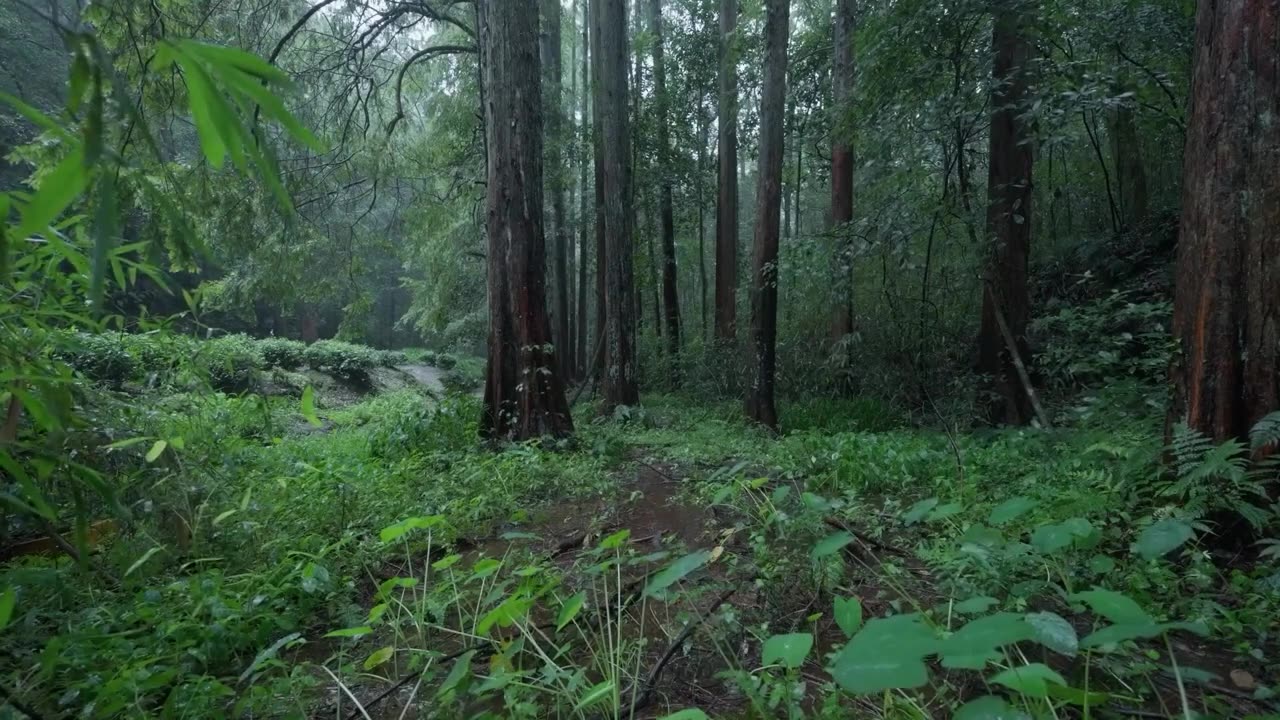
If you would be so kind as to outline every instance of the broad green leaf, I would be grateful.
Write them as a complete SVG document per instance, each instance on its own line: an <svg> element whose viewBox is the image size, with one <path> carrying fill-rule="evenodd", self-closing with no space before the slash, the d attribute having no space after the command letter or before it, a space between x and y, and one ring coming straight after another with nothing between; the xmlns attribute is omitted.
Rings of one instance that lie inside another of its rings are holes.
<svg viewBox="0 0 1280 720"><path fill-rule="evenodd" d="M1178 548L1192 538L1194 533L1191 525L1185 521L1169 518L1158 521L1145 529L1140 535L1134 547L1137 552L1146 560L1151 560L1162 556Z"/></svg>
<svg viewBox="0 0 1280 720"><path fill-rule="evenodd" d="M607 680L596 685L587 691L574 708L575 712L591 706L613 696L616 686L615 680Z"/></svg>
<svg viewBox="0 0 1280 720"><path fill-rule="evenodd" d="M705 712L696 708L687 708L661 717L657 720L710 720Z"/></svg>
<svg viewBox="0 0 1280 720"><path fill-rule="evenodd" d="M385 528L380 533L380 538L383 543L393 542L414 529L430 529L444 522L444 516L440 515L424 516L408 518Z"/></svg>
<svg viewBox="0 0 1280 720"><path fill-rule="evenodd" d="M1154 623L1153 619L1132 599L1118 592L1102 589L1091 590L1079 592L1069 596L1070 600L1084 603L1094 612L1115 623L1137 624Z"/></svg>
<svg viewBox="0 0 1280 720"><path fill-rule="evenodd" d="M502 562L494 558L489 558L485 557L477 561L472 567L470 580L483 579L493 575L502 566Z"/></svg>
<svg viewBox="0 0 1280 720"><path fill-rule="evenodd" d="M216 113L227 110L205 73L198 63L189 61L183 63L181 54L174 53L183 70L188 93L188 102L192 117L195 124L203 155L214 168L222 169L228 150L228 141L222 136L221 123L214 118Z"/></svg>
<svg viewBox="0 0 1280 720"><path fill-rule="evenodd" d="M1114 559L1106 555L1095 555L1088 562L1090 570L1097 574L1107 574L1114 570L1116 566Z"/></svg>
<svg viewBox="0 0 1280 720"><path fill-rule="evenodd" d="M476 633L482 636L486 635L495 625L501 627L509 627L527 616L533 604L533 598L520 594L513 594L481 618L476 627Z"/></svg>
<svg viewBox="0 0 1280 720"><path fill-rule="evenodd" d="M646 586L644 594L649 597L655 597L674 584L706 564L710 558L710 551L701 550L681 557L653 577Z"/></svg>
<svg viewBox="0 0 1280 720"><path fill-rule="evenodd" d="M472 650L465 653L455 660L451 669L445 680L435 693L435 697L438 699L459 685L471 672L471 661L476 651Z"/></svg>
<svg viewBox="0 0 1280 720"><path fill-rule="evenodd" d="M1033 663L1027 665L1008 669L991 678L990 682L1003 685L1014 691L1031 697L1042 698L1048 696L1050 683L1066 687L1067 683L1061 675L1044 664L1038 663Z"/></svg>
<svg viewBox="0 0 1280 720"><path fill-rule="evenodd" d="M314 399L314 390L309 384L304 390L301 397L301 413L308 423L315 427L321 427L322 423L316 414Z"/></svg>
<svg viewBox="0 0 1280 720"><path fill-rule="evenodd" d="M932 497L915 503L902 518L906 525L912 525L917 523L924 518L937 506L939 502L938 498Z"/></svg>
<svg viewBox="0 0 1280 720"><path fill-rule="evenodd" d="M332 631L324 635L325 638L357 638L368 634L372 632L372 628L368 626L359 626Z"/></svg>
<svg viewBox="0 0 1280 720"><path fill-rule="evenodd" d="M586 592L578 592L569 598L562 606L557 619L557 631L562 630L578 615L582 608L585 600Z"/></svg>
<svg viewBox="0 0 1280 720"><path fill-rule="evenodd" d="M367 622L371 626L378 623L389 608L389 604L384 602L374 606L369 612Z"/></svg>
<svg viewBox="0 0 1280 720"><path fill-rule="evenodd" d="M836 553L852 542L854 538L852 534L846 531L841 531L828 536L819 542L812 550L812 557L816 560Z"/></svg>
<svg viewBox="0 0 1280 720"><path fill-rule="evenodd" d="M8 587L0 596L0 631L7 627L11 620L16 602L16 592L13 587Z"/></svg>
<svg viewBox="0 0 1280 720"><path fill-rule="evenodd" d="M811 633L776 634L765 641L762 651L762 664L767 665L778 664L790 669L799 668L807 657L812 648L814 639Z"/></svg>
<svg viewBox="0 0 1280 720"><path fill-rule="evenodd" d="M1083 690L1063 685L1049 684L1048 689L1049 696L1055 699L1062 700L1075 705L1097 707L1107 702L1111 696L1104 692L1087 692Z"/></svg>
<svg viewBox="0 0 1280 720"><path fill-rule="evenodd" d="M39 187L22 210L22 220L15 234L16 238L20 240L44 231L71 203L83 193L89 182L89 171L84 164L83 148L77 146L41 179Z"/></svg>
<svg viewBox="0 0 1280 720"><path fill-rule="evenodd" d="M363 667L366 671L385 663L394 655L395 651L394 647L388 646L379 649L372 653L363 663Z"/></svg>
<svg viewBox="0 0 1280 720"><path fill-rule="evenodd" d="M162 551L162 546L156 546L151 548L138 559L130 565L124 574L124 577L128 577L142 566L157 553Z"/></svg>
<svg viewBox="0 0 1280 720"><path fill-rule="evenodd" d="M223 72L228 68L254 76L259 80L286 86L290 84L288 75L258 56L233 47L203 43L191 40L181 40L176 44L186 53L204 60L212 67Z"/></svg>
<svg viewBox="0 0 1280 720"><path fill-rule="evenodd" d="M955 603L952 607L952 611L959 614L974 614L984 612L1000 602L995 598L987 596L977 596Z"/></svg>
<svg viewBox="0 0 1280 720"><path fill-rule="evenodd" d="M938 641L932 629L922 623L919 615L901 615L888 618L873 619L847 643L834 660L830 669L833 679L846 691L855 694L867 694L878 693L888 689L920 687L928 683L928 671L923 658L937 651Z"/></svg>
<svg viewBox="0 0 1280 720"><path fill-rule="evenodd" d="M852 637L862 625L863 619L863 608L859 599L855 597L846 598L836 597L834 601L834 618L837 624L847 637Z"/></svg>
<svg viewBox="0 0 1280 720"><path fill-rule="evenodd" d="M937 507L929 513L928 518L931 522L947 518L957 514L963 511L963 504L953 502L941 505Z"/></svg>
<svg viewBox="0 0 1280 720"><path fill-rule="evenodd" d="M1026 621L1033 631L1033 639L1042 645L1058 653L1068 656L1075 656L1079 647L1079 639L1073 626L1066 620L1054 612L1044 612L1030 613L1025 616Z"/></svg>
<svg viewBox="0 0 1280 720"><path fill-rule="evenodd" d="M415 587L418 583L418 579L413 577L392 577L381 582L376 596L379 599L389 598L391 590L399 588L404 588Z"/></svg>
<svg viewBox="0 0 1280 720"><path fill-rule="evenodd" d="M1013 520L1037 506L1036 501L1023 496L1016 496L1005 501L993 508L987 521L992 525L1003 525Z"/></svg>
<svg viewBox="0 0 1280 720"><path fill-rule="evenodd" d="M599 545L600 549L617 549L627 542L632 532L628 529L622 529L608 536L601 541Z"/></svg>
<svg viewBox="0 0 1280 720"><path fill-rule="evenodd" d="M954 669L967 669L980 670L990 661L1000 659L999 648L1031 638L1033 633L1031 626L1020 616L1010 613L997 613L971 621L940 644L939 653L943 667Z"/></svg>
<svg viewBox="0 0 1280 720"><path fill-rule="evenodd" d="M451 554L433 563L432 568L436 570L443 570L453 566L462 559L462 555L458 554Z"/></svg>
<svg viewBox="0 0 1280 720"><path fill-rule="evenodd" d="M1050 554L1070 546L1074 538L1069 529L1062 524L1057 523L1038 526L1033 532L1031 538L1031 545L1043 554Z"/></svg>
<svg viewBox="0 0 1280 720"><path fill-rule="evenodd" d="M162 439L160 440L156 440L146 454L145 459L147 463L151 463L158 459L168 446L168 442Z"/></svg>
<svg viewBox="0 0 1280 720"><path fill-rule="evenodd" d="M1005 699L998 696L987 695L973 700L958 708L951 720L1029 720L1029 716L1010 705Z"/></svg>

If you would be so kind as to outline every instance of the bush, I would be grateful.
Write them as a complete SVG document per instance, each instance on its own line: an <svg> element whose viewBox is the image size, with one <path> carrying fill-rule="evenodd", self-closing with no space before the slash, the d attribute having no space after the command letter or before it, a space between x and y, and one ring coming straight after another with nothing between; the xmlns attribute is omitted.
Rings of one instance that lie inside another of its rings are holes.
<svg viewBox="0 0 1280 720"><path fill-rule="evenodd" d="M271 338L260 340L258 345L267 367L278 367L288 370L293 370L302 366L307 346L303 342L282 338Z"/></svg>
<svg viewBox="0 0 1280 720"><path fill-rule="evenodd" d="M56 341L55 356L89 379L119 387L125 381L134 377L138 369L138 362L128 351L120 335L104 335L76 332L65 334Z"/></svg>
<svg viewBox="0 0 1280 720"><path fill-rule="evenodd" d="M375 351L366 347L336 340L321 340L307 347L304 356L307 363L312 369L327 373L345 381L362 384L369 383L369 372L379 364Z"/></svg>
<svg viewBox="0 0 1280 720"><path fill-rule="evenodd" d="M480 388L483 381L472 374L465 372L461 369L456 368L449 370L442 374L440 379L441 383L446 389L462 393L470 393Z"/></svg>
<svg viewBox="0 0 1280 720"><path fill-rule="evenodd" d="M441 353L437 355L433 364L443 370L452 370L457 364L457 360L455 356L447 353Z"/></svg>
<svg viewBox="0 0 1280 720"><path fill-rule="evenodd" d="M420 361L425 364L434 366L437 363L439 355L436 351L431 350L427 350L421 353Z"/></svg>
<svg viewBox="0 0 1280 720"><path fill-rule="evenodd" d="M391 368L400 365L408 364L409 359L405 352L394 350L377 351L380 366Z"/></svg>
<svg viewBox="0 0 1280 720"><path fill-rule="evenodd" d="M197 355L198 366L205 372L211 386L220 391L231 393L237 393L249 390L256 380L258 371L265 366L263 356L256 341L245 335L230 335L203 342Z"/></svg>
<svg viewBox="0 0 1280 720"><path fill-rule="evenodd" d="M1104 386L1126 376L1148 384L1160 384L1164 379L1176 346L1168 330L1172 309L1167 301L1136 301L1131 293L1114 291L1109 295L1086 304L1061 307L1034 320L1030 329L1033 343L1037 348L1035 360L1037 368L1052 386L1065 389Z"/></svg>

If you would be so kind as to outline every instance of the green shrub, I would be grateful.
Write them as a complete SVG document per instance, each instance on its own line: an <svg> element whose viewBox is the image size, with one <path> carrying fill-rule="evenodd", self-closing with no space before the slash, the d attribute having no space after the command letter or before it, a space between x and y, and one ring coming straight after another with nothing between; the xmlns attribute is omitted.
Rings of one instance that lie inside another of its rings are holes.
<svg viewBox="0 0 1280 720"><path fill-rule="evenodd" d="M468 393L473 392L481 387L483 381L473 375L465 372L458 368L454 368L447 371L440 376L441 383L446 389L462 393Z"/></svg>
<svg viewBox="0 0 1280 720"><path fill-rule="evenodd" d="M366 347L336 340L321 340L307 347L304 356L307 363L312 369L330 374L340 379L350 382L364 384L369 381L369 372L379 364L375 351Z"/></svg>
<svg viewBox="0 0 1280 720"><path fill-rule="evenodd" d="M55 356L89 379L119 387L125 381L134 377L138 369L138 361L129 353L121 336L116 334L102 335L79 332L63 334L56 342Z"/></svg>
<svg viewBox="0 0 1280 720"><path fill-rule="evenodd" d="M288 370L295 370L303 365L306 346L303 342L282 338L271 337L257 341L267 367L278 367Z"/></svg>
<svg viewBox="0 0 1280 720"><path fill-rule="evenodd" d="M190 363L191 359L197 355L199 350L199 341L187 336L158 331L138 334L130 334L122 336L124 346L140 365L140 375L144 376L149 384L170 384L178 378L180 371Z"/></svg>
<svg viewBox="0 0 1280 720"><path fill-rule="evenodd" d="M440 353L437 356L433 364L443 370L452 370L457 364L457 360L455 356L447 353Z"/></svg>
<svg viewBox="0 0 1280 720"><path fill-rule="evenodd" d="M434 366L437 363L439 355L436 351L430 350L426 350L421 353L420 360L423 363Z"/></svg>
<svg viewBox="0 0 1280 720"><path fill-rule="evenodd" d="M404 352L395 350L376 351L379 359L379 364L385 367L395 367L399 365L403 365L409 362L408 356Z"/></svg>
<svg viewBox="0 0 1280 720"><path fill-rule="evenodd" d="M198 365L207 377L211 386L220 391L231 393L237 393L249 390L256 379L258 372L266 365L256 341L245 335L230 335L203 342L197 354Z"/></svg>
<svg viewBox="0 0 1280 720"><path fill-rule="evenodd" d="M1052 385L1061 388L1103 386L1127 376L1152 385L1163 382L1175 347L1168 328L1172 312L1170 303L1137 301L1131 293L1115 291L1108 295L1083 305L1066 305L1032 321L1030 329L1033 343L1036 347L1036 368Z"/></svg>

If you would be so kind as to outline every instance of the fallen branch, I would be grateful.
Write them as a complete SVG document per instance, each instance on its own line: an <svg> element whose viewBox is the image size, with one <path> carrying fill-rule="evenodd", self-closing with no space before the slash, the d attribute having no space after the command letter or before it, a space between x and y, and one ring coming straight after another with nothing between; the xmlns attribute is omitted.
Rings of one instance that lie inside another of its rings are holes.
<svg viewBox="0 0 1280 720"><path fill-rule="evenodd" d="M635 695L636 690L635 685L622 696L631 695L634 699L630 708L629 716L633 718L636 712L651 703L657 683L666 667L681 647L696 630L703 624L726 602L737 592L739 586L734 586L722 593L713 604L698 617L688 622L681 631L668 646L666 650L650 671L639 695Z"/></svg>
<svg viewBox="0 0 1280 720"><path fill-rule="evenodd" d="M1030 379L1029 374L1018 350L1015 338L1012 334L1004 316L1003 310L989 280L985 282L986 291L992 302L993 313L1006 345L1024 391L1042 427L1047 430L1052 429L1048 417L1040 403Z"/></svg>
<svg viewBox="0 0 1280 720"><path fill-rule="evenodd" d="M825 519L825 523L832 528L850 533L863 544L884 552L906 559L911 559L912 555L898 548L888 545L869 536L862 532L850 527L838 519L829 517Z"/></svg>

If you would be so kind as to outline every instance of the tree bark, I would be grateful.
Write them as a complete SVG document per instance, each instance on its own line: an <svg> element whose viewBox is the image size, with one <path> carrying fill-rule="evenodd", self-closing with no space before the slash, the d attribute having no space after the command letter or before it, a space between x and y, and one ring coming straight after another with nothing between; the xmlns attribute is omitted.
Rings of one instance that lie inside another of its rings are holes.
<svg viewBox="0 0 1280 720"><path fill-rule="evenodd" d="M787 50L789 30L789 0L765 0L765 62L760 113L760 161L757 194L757 208L753 252L751 337L752 341L753 379L747 390L746 413L749 419L773 430L778 427L774 396L776 362L777 272L782 186Z"/></svg>
<svg viewBox="0 0 1280 720"><path fill-rule="evenodd" d="M680 381L679 351L681 342L680 313L678 292L676 251L675 247L671 155L668 125L669 121L669 100L666 87L661 0L650 0L650 28L652 37L652 49L658 149L658 171L660 175L660 222L662 254L662 278L663 306L668 354L672 383L678 386Z"/></svg>
<svg viewBox="0 0 1280 720"><path fill-rule="evenodd" d="M585 377L588 372L588 310L587 291L589 246L588 241L588 179L587 168L588 154L592 139L588 100L590 89L588 72L589 64L589 17L586 2L578 0L583 20L582 35L581 81L580 102L581 131L579 155L579 263L578 267L576 365L579 377Z"/></svg>
<svg viewBox="0 0 1280 720"><path fill-rule="evenodd" d="M571 375L571 339L569 333L569 279L567 269L567 258L570 241L565 220L565 175L561 160L562 132L562 68L561 9L560 0L541 0L541 24L540 49L543 77L545 126L546 130L545 154L548 169L545 180L552 197L552 207L555 230L552 262L554 281L554 347L567 375Z"/></svg>
<svg viewBox="0 0 1280 720"><path fill-rule="evenodd" d="M481 2L479 29L486 91L487 179L487 285L490 326L481 434L488 439L521 440L543 436L564 437L573 431L556 354L545 350L552 340L546 305L544 229L542 219L542 114L538 44L538 9L534 0L505 0Z"/></svg>
<svg viewBox="0 0 1280 720"><path fill-rule="evenodd" d="M999 399L988 407L987 414L991 422L1017 425L1029 423L1033 408L1017 377L1017 370L1004 340L996 313L1000 311L1023 359L1029 363L1031 355L1025 337L1030 314L1027 269L1030 245L1033 154L1028 130L1021 118L1028 84L1030 45L1023 34L1027 19L1019 6L1022 0L1005 0L997 7L992 39L994 56L988 194L987 231L993 245L987 276L990 292L984 292L978 347L978 371L993 378Z"/></svg>
<svg viewBox="0 0 1280 720"><path fill-rule="evenodd" d="M626 10L622 3L614 0L592 0L592 9L599 38L593 45L598 50L595 107L600 129L600 174L597 178L603 194L606 268L605 307L605 348L606 362L603 380L604 410L610 413L615 406L637 404L639 399L636 381L633 252L634 209L632 203L632 176L628 108Z"/></svg>
<svg viewBox="0 0 1280 720"><path fill-rule="evenodd" d="M715 251L715 335L718 340L732 343L736 338L737 239L737 119L738 115L736 29L738 14L738 0L720 0L720 12L718 148L718 176Z"/></svg>
<svg viewBox="0 0 1280 720"><path fill-rule="evenodd" d="M1273 2L1242 0L1203 0L1198 6L1191 107L1184 154L1182 209L1177 255L1173 329L1182 350L1171 371L1176 392L1168 414L1169 426L1180 421L1218 441L1244 437L1257 421L1280 407L1280 245L1280 77L1280 13Z"/></svg>
<svg viewBox="0 0 1280 720"><path fill-rule="evenodd" d="M852 91L854 64L853 46L854 18L854 0L837 0L833 28L833 65L832 69L833 101L831 177L831 221L835 247L832 257L832 276L833 302L830 332L832 342L837 343L853 332L852 293L852 271L853 237L847 225L853 218L853 155L849 140L849 130L838 118L847 113Z"/></svg>
<svg viewBox="0 0 1280 720"><path fill-rule="evenodd" d="M595 207L596 289L596 344L602 349L589 361L594 364L598 377L602 377L606 364L607 345L605 344L607 308L606 280L607 276L607 244L606 240L602 118L599 110L600 78L600 60L601 54L598 0L589 0L587 12L589 16L589 44L591 83L590 88L592 104L591 110Z"/></svg>
<svg viewBox="0 0 1280 720"><path fill-rule="evenodd" d="M1111 115L1111 128L1112 152L1116 171L1122 227L1135 228L1146 219L1148 212L1147 180L1141 152L1140 142L1134 120L1133 109L1122 103Z"/></svg>

